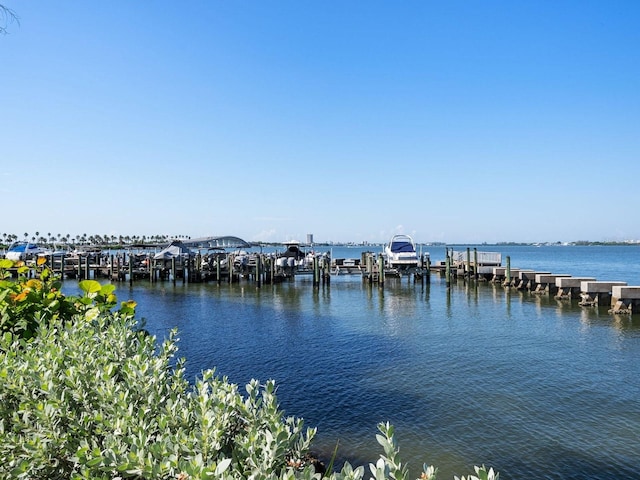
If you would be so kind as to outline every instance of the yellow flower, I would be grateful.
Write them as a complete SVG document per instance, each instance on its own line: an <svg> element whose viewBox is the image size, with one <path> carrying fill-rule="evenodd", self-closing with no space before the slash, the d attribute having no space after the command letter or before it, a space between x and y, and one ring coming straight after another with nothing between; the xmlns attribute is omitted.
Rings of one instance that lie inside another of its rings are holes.
<svg viewBox="0 0 640 480"><path fill-rule="evenodd" d="M42 288L42 283L40 280L36 279L31 279L26 282L26 287L30 289L39 290Z"/></svg>

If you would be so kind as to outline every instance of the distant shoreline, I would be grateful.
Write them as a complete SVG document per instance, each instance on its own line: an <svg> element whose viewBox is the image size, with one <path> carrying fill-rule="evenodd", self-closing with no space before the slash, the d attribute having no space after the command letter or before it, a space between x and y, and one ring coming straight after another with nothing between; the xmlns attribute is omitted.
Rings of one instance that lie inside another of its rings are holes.
<svg viewBox="0 0 640 480"><path fill-rule="evenodd" d="M140 237L133 237L131 242L123 241L94 241L89 237L76 242L63 239L54 241L42 239L37 240L31 239L29 243L50 247L92 248L109 249L114 250L132 248L156 248L163 247L175 240L181 241L181 238L151 238L146 241L140 241ZM532 246L540 247L547 246L640 246L640 240L629 240L627 241L583 241L561 242L535 242L457 243L435 242L416 242L416 245L446 247L463 247L475 246L479 247ZM300 245L304 247L345 247L362 248L383 246L387 243L363 242L330 242L324 241L311 244L301 242ZM252 246L261 247L269 246L274 247L280 247L287 243L286 241L280 242L264 242L249 242ZM0 239L0 250L6 250L14 242L23 242L28 240L19 239L9 241Z"/></svg>

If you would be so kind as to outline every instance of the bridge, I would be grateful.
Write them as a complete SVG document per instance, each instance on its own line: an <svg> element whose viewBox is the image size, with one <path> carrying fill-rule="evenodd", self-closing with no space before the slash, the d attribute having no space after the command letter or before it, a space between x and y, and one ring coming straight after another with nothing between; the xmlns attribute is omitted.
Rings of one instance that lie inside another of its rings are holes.
<svg viewBox="0 0 640 480"><path fill-rule="evenodd" d="M252 244L236 236L214 236L210 237L203 237L185 240L181 240L181 243L185 246L191 248L251 248Z"/></svg>

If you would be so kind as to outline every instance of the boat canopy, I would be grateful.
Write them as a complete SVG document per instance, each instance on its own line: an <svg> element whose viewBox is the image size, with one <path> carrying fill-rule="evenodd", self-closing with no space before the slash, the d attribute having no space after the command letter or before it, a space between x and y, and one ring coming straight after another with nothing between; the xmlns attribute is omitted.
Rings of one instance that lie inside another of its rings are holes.
<svg viewBox="0 0 640 480"><path fill-rule="evenodd" d="M178 241L173 241L173 242L155 255L153 259L169 259L191 254L190 249L185 246L182 242Z"/></svg>
<svg viewBox="0 0 640 480"><path fill-rule="evenodd" d="M411 253L415 252L415 248L412 242L403 240L392 241L390 249L392 253Z"/></svg>

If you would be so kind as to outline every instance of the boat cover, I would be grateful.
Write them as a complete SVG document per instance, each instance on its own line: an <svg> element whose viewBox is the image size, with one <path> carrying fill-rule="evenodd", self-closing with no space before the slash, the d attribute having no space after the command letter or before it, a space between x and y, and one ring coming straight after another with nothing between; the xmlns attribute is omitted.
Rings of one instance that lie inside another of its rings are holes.
<svg viewBox="0 0 640 480"><path fill-rule="evenodd" d="M154 259L170 259L174 257L178 257L191 254L191 252L182 242L178 241L173 241L172 243L154 256Z"/></svg>

